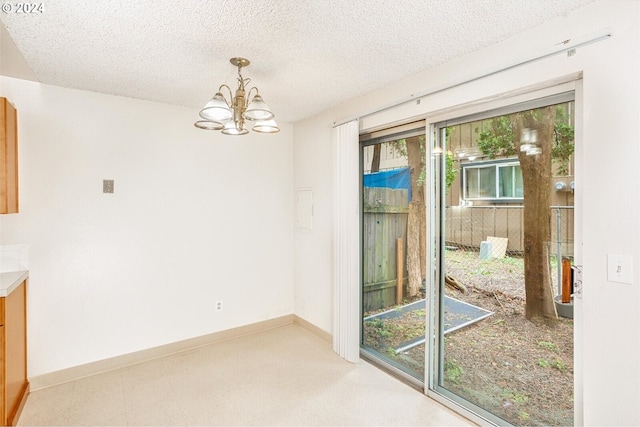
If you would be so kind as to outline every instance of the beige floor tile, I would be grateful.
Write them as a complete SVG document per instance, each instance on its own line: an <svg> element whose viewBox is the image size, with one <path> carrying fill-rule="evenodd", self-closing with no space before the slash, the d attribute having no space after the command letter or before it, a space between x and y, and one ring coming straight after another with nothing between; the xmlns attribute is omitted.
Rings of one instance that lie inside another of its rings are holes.
<svg viewBox="0 0 640 427"><path fill-rule="evenodd" d="M246 417L238 411L223 398L212 397L207 394L192 400L186 409L185 420L186 424L191 426L195 425L200 426L235 426L248 425L249 423Z"/></svg>
<svg viewBox="0 0 640 427"><path fill-rule="evenodd" d="M75 385L74 381L53 387L46 388L30 394L24 407L20 418L18 424L23 426L32 425L66 425L73 401L73 390Z"/></svg>
<svg viewBox="0 0 640 427"><path fill-rule="evenodd" d="M133 425L270 425L348 426L357 425L425 425L452 426L473 424L403 383L363 361L357 364L348 363L336 355L329 344L299 326L289 325L134 365L31 393L18 425Z"/></svg>
<svg viewBox="0 0 640 427"><path fill-rule="evenodd" d="M80 400L74 392L74 402L69 414L68 421L70 425L92 425L96 423L100 423L109 418L115 416L126 413L124 396L122 390L115 390L103 389L105 390L95 391L88 393Z"/></svg>
<svg viewBox="0 0 640 427"><path fill-rule="evenodd" d="M125 367L119 370L119 374L121 378L123 388L126 389L132 386L156 381L166 377L167 373L164 363L165 362L161 359L150 360L150 361Z"/></svg>
<svg viewBox="0 0 640 427"><path fill-rule="evenodd" d="M91 403L103 399L106 401L115 399L122 398L123 391L121 375L119 370L116 370L79 379L74 382L73 395L73 406L81 406L87 402Z"/></svg>
<svg viewBox="0 0 640 427"><path fill-rule="evenodd" d="M131 410L127 410L126 414L127 418L127 425L132 426L183 426L187 425L186 418L187 413L181 404L170 398L165 400L159 400L136 408Z"/></svg>
<svg viewBox="0 0 640 427"><path fill-rule="evenodd" d="M163 401L171 399L175 399L175 395L173 386L167 378L158 378L151 380L151 379L125 388L124 393L124 399L126 410L129 411L136 408L149 405L159 401Z"/></svg>
<svg viewBox="0 0 640 427"><path fill-rule="evenodd" d="M97 421L91 424L87 424L85 425L98 426L127 426L127 420L126 413L122 413L114 416L111 416L101 420L97 420Z"/></svg>

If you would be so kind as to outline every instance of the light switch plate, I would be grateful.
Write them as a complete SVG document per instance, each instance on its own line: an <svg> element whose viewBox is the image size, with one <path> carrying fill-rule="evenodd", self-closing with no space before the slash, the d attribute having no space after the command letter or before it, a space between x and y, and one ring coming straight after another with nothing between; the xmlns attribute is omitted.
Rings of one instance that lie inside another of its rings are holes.
<svg viewBox="0 0 640 427"><path fill-rule="evenodd" d="M103 180L103 193L114 193L114 180L105 180L107 179Z"/></svg>
<svg viewBox="0 0 640 427"><path fill-rule="evenodd" d="M633 263L631 255L621 255L609 254L607 257L607 281L626 284L633 284Z"/></svg>

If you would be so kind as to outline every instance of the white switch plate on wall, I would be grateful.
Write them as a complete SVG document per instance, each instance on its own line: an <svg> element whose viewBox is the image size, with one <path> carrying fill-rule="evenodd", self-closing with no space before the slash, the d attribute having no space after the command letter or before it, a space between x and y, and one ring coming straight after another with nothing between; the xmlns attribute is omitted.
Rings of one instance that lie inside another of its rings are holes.
<svg viewBox="0 0 640 427"><path fill-rule="evenodd" d="M607 257L608 262L607 275L607 281L628 284L633 284L633 263L631 255L619 255L609 254Z"/></svg>

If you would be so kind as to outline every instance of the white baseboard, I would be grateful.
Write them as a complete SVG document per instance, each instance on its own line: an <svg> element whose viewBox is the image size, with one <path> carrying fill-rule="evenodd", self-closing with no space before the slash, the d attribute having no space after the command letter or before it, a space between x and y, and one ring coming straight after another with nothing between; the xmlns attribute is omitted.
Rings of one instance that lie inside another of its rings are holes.
<svg viewBox="0 0 640 427"><path fill-rule="evenodd" d="M333 338L331 334L327 332L313 324L303 319L296 315L294 315L294 323L297 324L311 332L322 339L330 344L333 344Z"/></svg>

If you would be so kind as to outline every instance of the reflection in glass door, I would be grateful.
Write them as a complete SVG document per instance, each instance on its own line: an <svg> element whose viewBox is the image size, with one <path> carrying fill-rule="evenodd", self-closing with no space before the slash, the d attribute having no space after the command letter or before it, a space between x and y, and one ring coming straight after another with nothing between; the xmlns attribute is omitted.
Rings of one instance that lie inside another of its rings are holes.
<svg viewBox="0 0 640 427"><path fill-rule="evenodd" d="M436 125L435 188L436 218L436 284L433 294L438 313L434 320L433 389L493 423L519 425L573 425L573 331L571 277L573 254L573 192L574 106L572 93L568 93L520 107Z"/></svg>
<svg viewBox="0 0 640 427"><path fill-rule="evenodd" d="M362 195L362 337L361 346L363 357L382 363L406 378L416 380L420 383L424 382L426 317L425 306L425 248L424 159L425 136L423 126L417 131L361 143Z"/></svg>

